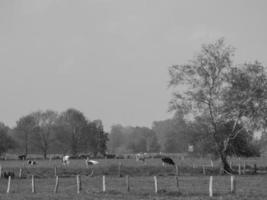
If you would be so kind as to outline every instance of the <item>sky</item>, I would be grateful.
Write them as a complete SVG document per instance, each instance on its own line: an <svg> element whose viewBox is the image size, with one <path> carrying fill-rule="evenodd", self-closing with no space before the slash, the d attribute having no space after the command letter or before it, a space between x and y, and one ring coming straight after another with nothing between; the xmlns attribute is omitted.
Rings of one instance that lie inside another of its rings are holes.
<svg viewBox="0 0 267 200"><path fill-rule="evenodd" d="M0 120L11 127L15 127L17 119L34 111L51 109L60 112L70 108L75 108L83 112L89 120L101 119L107 131L113 124L121 124L125 126L144 126L151 127L153 121L163 120L172 117L172 113L168 113L168 103L171 97L171 92L168 88L169 77L168 72L169 67L176 64L185 64L199 52L201 44L213 42L219 38L224 37L226 42L236 48L235 63L253 62L257 60L267 65L267 0L203 0L199 1L193 0L82 0L0 0Z"/></svg>

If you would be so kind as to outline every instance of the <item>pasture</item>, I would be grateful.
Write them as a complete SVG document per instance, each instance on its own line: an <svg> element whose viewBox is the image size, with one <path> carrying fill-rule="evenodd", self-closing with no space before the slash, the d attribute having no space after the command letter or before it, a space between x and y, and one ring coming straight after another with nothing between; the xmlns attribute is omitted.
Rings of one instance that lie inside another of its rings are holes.
<svg viewBox="0 0 267 200"><path fill-rule="evenodd" d="M59 186L58 193L53 193L55 183L55 179L51 178L43 179L36 179L36 193L32 194L31 191L31 179L16 179L12 180L11 189L10 194L5 194L6 190L7 180L1 178L0 185L0 199L66 199L64 200L73 199L149 199L197 199L211 199L208 195L208 187L209 179L205 176L183 176L179 177L180 187L180 192L177 191L175 180L173 176L163 177L158 177L158 194L154 193L153 177L130 177L130 190L128 193L127 191L124 177L106 177L106 192L102 192L102 180L101 176L91 177L82 176L82 189L79 195L76 192L76 181L75 177L63 178L59 179ZM267 193L266 187L267 183L267 176L243 176L237 177L237 187L236 194L230 194L229 176L216 176L214 179L214 195L213 199L266 199Z"/></svg>
<svg viewBox="0 0 267 200"><path fill-rule="evenodd" d="M85 160L71 160L68 167L62 166L61 160L38 160L38 165L34 166L28 166L26 161L10 160L0 162L3 171L14 171L16 178L11 180L10 194L6 194L7 186L7 180L3 178L0 179L0 199L101 199L182 199L211 199L208 195L209 181L209 176L213 174L214 178L213 188L214 192L214 199L266 199L267 193L266 187L267 183L267 174L255 175L248 175L250 170L255 163L261 171L266 170L267 162L265 158L240 159L232 159L232 165L236 170L238 163L246 164L247 172L243 175L236 175L236 194L230 194L230 175L219 176L219 161L213 161L213 167L211 167L211 161L207 159L186 158L182 160L174 157L175 162L179 165L179 190L178 190L175 177L176 172L174 167L168 166L163 167L160 159L147 159L145 163L141 162L137 162L133 159L98 159L99 164L86 169ZM77 195L76 175L81 175L81 193ZM36 193L31 193L31 175L35 176ZM59 186L57 194L53 192L55 185L55 172L59 179ZM155 193L153 176L157 176L158 184L158 194ZM106 192L102 192L102 177L104 174L106 178ZM129 175L129 182L130 192L127 191L126 180L126 175ZM202 166L206 166L206 175L202 175ZM22 179L18 178L19 169L22 169ZM92 174L92 167L94 172Z"/></svg>

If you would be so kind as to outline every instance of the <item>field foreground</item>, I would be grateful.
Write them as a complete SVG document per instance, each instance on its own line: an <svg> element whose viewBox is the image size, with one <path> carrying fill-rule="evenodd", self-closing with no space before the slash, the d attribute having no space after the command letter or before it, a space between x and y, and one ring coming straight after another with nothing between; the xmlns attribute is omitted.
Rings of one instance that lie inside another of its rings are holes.
<svg viewBox="0 0 267 200"><path fill-rule="evenodd" d="M129 193L126 186L125 177L116 177L106 176L106 192L102 192L102 177L100 176L93 177L85 176L81 176L82 188L80 194L77 194L76 176L65 178L59 178L59 184L58 193L54 193L55 178L37 179L35 181L36 193L33 194L31 190L31 179L16 179L12 180L10 193L6 195L7 183L7 179L0 179L0 199L10 199L14 200L31 199L38 199L42 200L49 199L62 199L66 200L81 199L127 199L131 200L138 199L160 199L201 200L210 199L208 195L209 176L183 176L179 177L179 186L180 192L178 192L175 179L173 176L163 177L158 176L158 193L155 195L154 186L154 181L153 177L130 177L129 180L130 189ZM234 200L253 199L263 200L267 198L267 192L266 188L267 184L267 176L237 176L236 193L234 194L230 194L230 176L214 176L214 184L213 188L214 192L214 197L211 199L232 199Z"/></svg>

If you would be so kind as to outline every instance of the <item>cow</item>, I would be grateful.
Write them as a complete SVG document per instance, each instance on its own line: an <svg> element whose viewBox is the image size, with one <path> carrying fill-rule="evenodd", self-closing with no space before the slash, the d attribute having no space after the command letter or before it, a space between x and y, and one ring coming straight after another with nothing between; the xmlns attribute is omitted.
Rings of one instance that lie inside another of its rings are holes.
<svg viewBox="0 0 267 200"><path fill-rule="evenodd" d="M90 160L88 157L85 161L86 166L88 167L90 165L94 165L99 164L99 162L94 160Z"/></svg>
<svg viewBox="0 0 267 200"><path fill-rule="evenodd" d="M169 157L164 157L161 159L162 161L163 166L166 164L175 166L175 162Z"/></svg>
<svg viewBox="0 0 267 200"><path fill-rule="evenodd" d="M37 161L33 160L29 160L28 159L27 164L32 166L37 165Z"/></svg>
<svg viewBox="0 0 267 200"><path fill-rule="evenodd" d="M69 166L70 162L70 156L69 155L65 155L64 157L63 155L62 162L64 166Z"/></svg>

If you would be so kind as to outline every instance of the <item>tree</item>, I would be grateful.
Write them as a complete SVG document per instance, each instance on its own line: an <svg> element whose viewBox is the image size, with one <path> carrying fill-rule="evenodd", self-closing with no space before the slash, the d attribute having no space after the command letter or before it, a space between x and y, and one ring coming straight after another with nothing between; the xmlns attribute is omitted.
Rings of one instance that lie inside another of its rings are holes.
<svg viewBox="0 0 267 200"><path fill-rule="evenodd" d="M135 153L144 152L155 152L159 151L160 147L156 135L154 131L146 127L131 127L132 129L132 133L127 137L129 137L128 144L127 146L129 150Z"/></svg>
<svg viewBox="0 0 267 200"><path fill-rule="evenodd" d="M154 122L153 124L152 131L153 129L156 133L160 143L161 143L161 149L162 151L172 153L183 152L187 151L187 150L189 143L189 137L190 133L188 133L188 131L192 131L188 128L188 126L186 122L182 113L176 113L174 117L172 119L168 119L163 121Z"/></svg>
<svg viewBox="0 0 267 200"><path fill-rule="evenodd" d="M54 136L53 138L53 134L55 131L54 127L58 117L57 113L51 110L48 110L44 112L40 111L33 113L32 114L35 120L36 126L35 130L31 136L30 140L36 147L42 151L45 160L47 157L47 153L49 149L51 144L55 138Z"/></svg>
<svg viewBox="0 0 267 200"><path fill-rule="evenodd" d="M254 131L263 127L267 108L267 81L265 68L260 63L256 62L252 64L246 64L233 66L233 61L234 49L230 46L225 45L224 40L220 39L214 43L202 46L200 53L188 64L184 65L177 65L170 67L169 71L170 77L170 81L169 85L175 89L173 97L170 103L170 109L188 114L192 114L195 116L200 116L206 118L207 132L213 138L213 142L216 146L216 151L220 156L225 172L232 172L227 160L227 150L230 142L236 138L243 129ZM219 127L229 122L233 122L230 133L228 134L221 134Z"/></svg>
<svg viewBox="0 0 267 200"><path fill-rule="evenodd" d="M96 134L97 148L97 152L102 153L100 154L104 155L106 154L107 146L108 137L108 133L104 132L104 128L101 120L95 120L94 122L96 126Z"/></svg>
<svg viewBox="0 0 267 200"><path fill-rule="evenodd" d="M5 153L10 149L15 147L15 143L13 139L8 135L9 127L5 126L6 125L0 122L0 156L1 156Z"/></svg>
<svg viewBox="0 0 267 200"><path fill-rule="evenodd" d="M114 153L120 154L125 153L129 153L133 152L128 148L129 141L130 139L129 137L132 133L133 132L133 128L131 127L124 127L121 125L114 125L111 127L111 131L109 135L109 143L108 141L109 150Z"/></svg>
<svg viewBox="0 0 267 200"><path fill-rule="evenodd" d="M64 153L70 148L72 156L73 155L77 155L77 154L80 150L80 144L82 140L82 133L85 128L87 124L87 120L83 114L83 113L75 109L68 109L68 110L60 114L59 119L57 122L57 138L60 142L62 146Z"/></svg>
<svg viewBox="0 0 267 200"><path fill-rule="evenodd" d="M125 142L125 136L122 131L123 127L120 125L113 125L111 128L111 130L109 136L108 149L112 152L116 152L118 148L124 144Z"/></svg>
<svg viewBox="0 0 267 200"><path fill-rule="evenodd" d="M207 154L212 154L216 157L220 156L216 150L216 145L213 141L213 137L208 132L208 128L206 124L207 123L203 123L203 118L197 117L194 122L190 123L191 130L189 135L190 137L190 143L194 145L194 149L197 154L203 156ZM226 156L243 156L247 157L254 156L259 156L260 152L256 142L253 138L253 133L243 128L239 127L240 133L233 139L229 141L226 152ZM231 134L231 130L234 122L229 122L225 124L221 124L218 128L219 135L224 138Z"/></svg>
<svg viewBox="0 0 267 200"><path fill-rule="evenodd" d="M15 138L17 139L19 143L24 149L24 153L27 157L28 152L29 154L30 141L30 137L37 125L33 115L29 114L20 118L17 122L14 133Z"/></svg>

